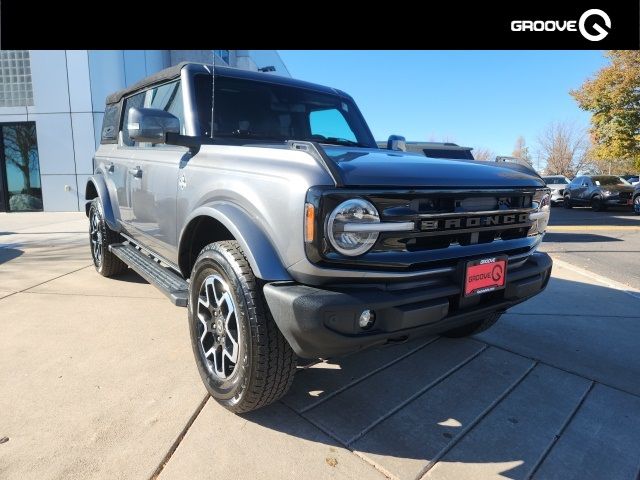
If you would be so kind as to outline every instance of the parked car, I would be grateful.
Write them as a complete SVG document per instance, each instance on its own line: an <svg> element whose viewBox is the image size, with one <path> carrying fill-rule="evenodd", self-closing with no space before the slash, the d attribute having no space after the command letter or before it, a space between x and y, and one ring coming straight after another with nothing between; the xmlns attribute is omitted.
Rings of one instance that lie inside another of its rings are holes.
<svg viewBox="0 0 640 480"><path fill-rule="evenodd" d="M640 177L638 176L632 176L626 179L632 186L635 186L639 184L640 182Z"/></svg>
<svg viewBox="0 0 640 480"><path fill-rule="evenodd" d="M562 175L558 175L554 176L546 176L542 177L546 184L551 190L551 206L556 205L564 200L564 190L570 182L568 178Z"/></svg>
<svg viewBox="0 0 640 480"><path fill-rule="evenodd" d="M340 90L263 73L197 64L182 64L163 71L107 98L100 144L95 156L95 171L86 186L90 247L95 268L102 276L116 276L131 267L180 306L186 306L193 352L203 383L214 399L233 412L245 412L269 404L285 394L294 378L297 358L326 358L425 335L467 336L489 328L507 309L543 291L551 275L552 260L538 249L549 219L549 191L539 176L518 165L431 158L398 150L399 136L390 140L388 149L379 149L353 98ZM112 300L105 291L104 309Z"/></svg>
<svg viewBox="0 0 640 480"><path fill-rule="evenodd" d="M634 212L636 215L640 215L640 183L636 183L633 193L633 208Z"/></svg>
<svg viewBox="0 0 640 480"><path fill-rule="evenodd" d="M627 181L620 177L611 175L599 175L597 176L579 176L569 183L564 193L564 208L571 208L574 206L591 206L593 210L601 211L611 206L625 206L630 207L632 204L632 194L634 189Z"/></svg>

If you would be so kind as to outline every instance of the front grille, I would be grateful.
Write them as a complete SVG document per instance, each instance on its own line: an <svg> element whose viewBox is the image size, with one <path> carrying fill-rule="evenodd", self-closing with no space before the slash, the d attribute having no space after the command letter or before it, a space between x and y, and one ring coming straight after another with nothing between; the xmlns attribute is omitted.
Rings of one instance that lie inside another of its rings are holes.
<svg viewBox="0 0 640 480"><path fill-rule="evenodd" d="M463 246L490 243L501 240L511 240L527 237L533 224L528 217L532 209L533 192L513 192L508 191L500 193L474 192L440 192L438 197L427 196L401 199L372 197L371 199L379 208L382 222L413 221L417 227L411 232L386 232L382 233L372 251L405 251L410 252L446 249L453 245Z"/></svg>
<svg viewBox="0 0 640 480"><path fill-rule="evenodd" d="M412 271L458 265L460 260L498 254L519 254L527 255L534 251L540 240L535 229L536 224L528 218L534 207L535 188L516 189L402 190L382 189L378 190L334 189L311 190L307 198L316 204L320 213L316 218L325 219L343 200L356 197L363 198L375 205L380 215L381 222L412 222L415 227L412 231L381 232L376 242L369 252L357 257L347 257L335 252L324 235L306 246L307 257L314 263L332 267L403 271ZM320 219L315 228L324 233L325 226Z"/></svg>

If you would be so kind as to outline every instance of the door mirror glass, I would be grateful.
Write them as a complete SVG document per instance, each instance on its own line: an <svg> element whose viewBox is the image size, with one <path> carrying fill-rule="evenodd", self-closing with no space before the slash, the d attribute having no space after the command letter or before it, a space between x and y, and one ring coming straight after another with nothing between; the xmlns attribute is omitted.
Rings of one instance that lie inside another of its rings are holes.
<svg viewBox="0 0 640 480"><path fill-rule="evenodd" d="M180 133L180 122L178 118L172 114L163 110L154 108L139 108L133 107L128 110L127 127L130 138L137 142L148 142L153 144L160 143L165 143L167 133Z"/></svg>

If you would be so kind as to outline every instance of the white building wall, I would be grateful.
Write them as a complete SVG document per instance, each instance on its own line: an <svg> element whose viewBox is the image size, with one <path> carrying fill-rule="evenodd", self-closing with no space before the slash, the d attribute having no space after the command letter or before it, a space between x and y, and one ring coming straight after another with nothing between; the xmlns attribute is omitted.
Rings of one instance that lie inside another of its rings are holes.
<svg viewBox="0 0 640 480"><path fill-rule="evenodd" d="M133 50L129 51L119 50L98 51L90 50L31 50L30 55L34 106L18 107L0 107L0 122L35 121L36 126L44 211L72 211L84 208L84 190L87 178L93 173L93 156L98 145L106 97L113 92L131 85L148 76L179 61L211 61L208 51ZM275 65L277 74L289 76L288 72L275 51L232 51L229 56L231 65L252 70L268 65Z"/></svg>

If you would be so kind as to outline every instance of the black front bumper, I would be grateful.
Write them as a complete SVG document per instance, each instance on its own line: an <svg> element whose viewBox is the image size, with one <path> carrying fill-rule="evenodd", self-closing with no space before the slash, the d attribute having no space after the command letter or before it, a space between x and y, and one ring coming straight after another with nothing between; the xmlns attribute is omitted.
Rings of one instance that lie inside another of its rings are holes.
<svg viewBox="0 0 640 480"><path fill-rule="evenodd" d="M361 284L322 289L291 282L274 282L265 285L264 292L267 303L279 328L298 356L308 358L331 357L359 350L371 346L428 334L435 334L482 319L495 312L501 312L541 292L546 286L550 277L552 265L552 259L545 253L535 253L528 258L526 262L517 268L508 267L506 289L464 299L461 294L462 277L458 276L433 279L407 284ZM364 330L357 325L360 314L365 309L374 310L376 320L371 330Z"/></svg>

